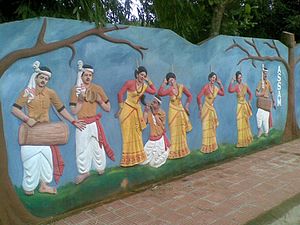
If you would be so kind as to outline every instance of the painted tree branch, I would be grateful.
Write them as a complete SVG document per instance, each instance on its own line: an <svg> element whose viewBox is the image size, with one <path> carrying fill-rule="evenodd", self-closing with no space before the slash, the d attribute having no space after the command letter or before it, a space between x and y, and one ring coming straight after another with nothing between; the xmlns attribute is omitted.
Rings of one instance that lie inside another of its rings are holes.
<svg viewBox="0 0 300 225"><path fill-rule="evenodd" d="M71 63L73 60L75 56L76 52L76 50L73 44L71 44L66 47L69 47L71 49L72 53L72 55L69 61L69 65L71 65Z"/></svg>
<svg viewBox="0 0 300 225"><path fill-rule="evenodd" d="M252 56L246 57L240 60L237 64L238 65L242 62L248 60L266 61L275 61L280 62L284 64L286 66L287 70L289 70L289 66L287 62L282 58L277 56L256 56L250 55ZM256 66L255 67L256 69Z"/></svg>
<svg viewBox="0 0 300 225"><path fill-rule="evenodd" d="M259 51L258 50L254 41L254 39L252 39L252 42L249 41L245 39L244 41L249 45L253 47L256 53L259 57L261 56Z"/></svg>
<svg viewBox="0 0 300 225"><path fill-rule="evenodd" d="M255 60L260 61L276 61L280 62L284 64L287 70L290 70L290 67L288 63L285 59L280 56L277 46L276 46L274 41L272 46L270 43L265 42L265 44L272 48L276 50L278 56L261 56L261 55L254 41L254 39L252 42L245 40L244 41L249 45L253 47L257 55L254 55L250 54L248 50L243 47L234 40L233 39L234 44L233 44L226 49L225 51L227 51L234 48L238 48L247 54L247 57L241 59L237 64L238 65L242 62L247 60L251 60L252 62L253 67L257 68L256 67L255 63L254 65Z"/></svg>
<svg viewBox="0 0 300 225"><path fill-rule="evenodd" d="M72 50L72 55L69 62L70 64L73 59L76 53L76 51L74 47L74 43L89 36L95 35L107 41L114 43L121 44L125 44L129 46L140 53L140 54L143 59L143 54L142 50L146 50L147 48L137 45L132 43L127 40L113 38L105 34L106 33L117 30L127 29L129 27L117 27L117 26L109 28L94 28L80 33L76 35L70 37L63 40L50 43L46 43L44 40L46 30L47 22L46 18L45 18L40 32L38 36L37 41L34 47L30 48L26 48L14 51L8 54L0 60L0 76L2 76L5 71L14 63L19 59L42 54L48 52L56 50L60 48L67 47Z"/></svg>
<svg viewBox="0 0 300 225"><path fill-rule="evenodd" d="M275 49L276 53L277 53L278 57L282 57L281 56L278 49L274 40L272 40L273 45L269 44L271 43L265 42L263 43L267 45L270 47L270 48Z"/></svg>
<svg viewBox="0 0 300 225"><path fill-rule="evenodd" d="M232 49L237 47L238 48L244 52L248 55L249 58L251 55L248 50L247 50L244 48L233 39L234 44L233 44L226 49L225 51L228 51ZM252 60L252 64L256 69L256 65L254 64L254 60Z"/></svg>
<svg viewBox="0 0 300 225"><path fill-rule="evenodd" d="M47 22L45 18L43 21L43 24L40 32L36 43L36 47L37 47L41 46L45 44L44 38L46 30Z"/></svg>

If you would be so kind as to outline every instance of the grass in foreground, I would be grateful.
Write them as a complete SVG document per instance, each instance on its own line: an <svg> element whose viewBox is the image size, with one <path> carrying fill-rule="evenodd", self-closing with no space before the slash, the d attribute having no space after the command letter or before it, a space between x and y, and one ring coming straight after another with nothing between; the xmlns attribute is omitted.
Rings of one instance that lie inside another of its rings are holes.
<svg viewBox="0 0 300 225"><path fill-rule="evenodd" d="M246 148L237 148L232 144L220 144L218 151L208 154L202 153L198 150L193 151L187 156L183 158L174 160L168 160L161 168L152 168L148 166L136 166L128 168L116 167L106 169L106 173L100 176L94 173L84 182L78 186L73 183L69 183L64 186L58 188L58 195L50 195L37 193L30 197L25 195L21 187L16 187L16 191L26 208L34 215L41 217L49 217L58 215L96 202L105 201L119 197L128 192L137 190L148 185L156 182L169 180L178 176L185 174L189 174L204 168L204 167L227 159L231 159L265 149L281 142L282 131L275 130L271 130L269 137L255 138L252 144Z"/></svg>
<svg viewBox="0 0 300 225"><path fill-rule="evenodd" d="M300 194L297 194L297 195L285 201L279 205L263 213L256 218L246 223L245 225L258 225L277 224L295 224L293 225L299 224L299 214L300 198Z"/></svg>

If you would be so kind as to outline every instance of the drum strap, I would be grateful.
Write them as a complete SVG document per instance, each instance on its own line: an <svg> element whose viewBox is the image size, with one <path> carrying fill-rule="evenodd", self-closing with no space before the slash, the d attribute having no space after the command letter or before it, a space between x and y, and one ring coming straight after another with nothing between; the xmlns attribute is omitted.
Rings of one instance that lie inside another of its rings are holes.
<svg viewBox="0 0 300 225"><path fill-rule="evenodd" d="M53 173L56 184L57 183L59 182L61 176L62 176L64 168L64 163L63 158L61 155L59 147L56 145L52 145L54 146L50 146L52 152L53 164ZM65 123L65 120L61 115L56 109L53 105L51 105L53 110L60 120Z"/></svg>
<svg viewBox="0 0 300 225"><path fill-rule="evenodd" d="M53 173L56 184L57 183L59 182L61 176L62 176L64 168L64 162L62 157L58 146L57 145L53 145L51 146L50 146L52 154L53 164Z"/></svg>

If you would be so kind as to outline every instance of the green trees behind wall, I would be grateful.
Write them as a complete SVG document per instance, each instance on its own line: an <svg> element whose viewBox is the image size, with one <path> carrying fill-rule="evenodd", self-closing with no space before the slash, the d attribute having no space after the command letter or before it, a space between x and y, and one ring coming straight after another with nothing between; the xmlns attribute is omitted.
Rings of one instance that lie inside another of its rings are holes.
<svg viewBox="0 0 300 225"><path fill-rule="evenodd" d="M247 36L280 39L281 32L285 30L295 34L296 40L300 40L300 0L41 0L37 1L33 0L12 0L8 1L0 0L0 22L5 22L41 16L45 16L76 19L95 22L97 26L103 26L107 23L120 24L130 24L144 26L158 27L171 29L193 43L198 43L207 38L220 34Z"/></svg>

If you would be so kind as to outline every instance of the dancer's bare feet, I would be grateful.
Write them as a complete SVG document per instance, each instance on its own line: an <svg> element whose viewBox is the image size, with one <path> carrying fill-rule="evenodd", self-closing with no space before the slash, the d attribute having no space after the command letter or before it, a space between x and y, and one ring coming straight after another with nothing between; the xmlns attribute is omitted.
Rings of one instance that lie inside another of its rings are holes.
<svg viewBox="0 0 300 225"><path fill-rule="evenodd" d="M47 185L48 184L42 182L40 185L39 192L41 193L56 194L57 194L57 189L55 187L51 187Z"/></svg>
<svg viewBox="0 0 300 225"><path fill-rule="evenodd" d="M97 170L98 174L99 175L103 175L105 171L103 170Z"/></svg>
<svg viewBox="0 0 300 225"><path fill-rule="evenodd" d="M77 176L75 180L75 184L79 184L83 182L85 180L90 176L90 174L88 171L87 173L81 174Z"/></svg>
<svg viewBox="0 0 300 225"><path fill-rule="evenodd" d="M24 190L25 195L32 196L30 195L34 195L34 191L26 191Z"/></svg>
<svg viewBox="0 0 300 225"><path fill-rule="evenodd" d="M259 128L258 131L258 135L257 136L258 138L261 137L262 133L263 133L261 128Z"/></svg>

